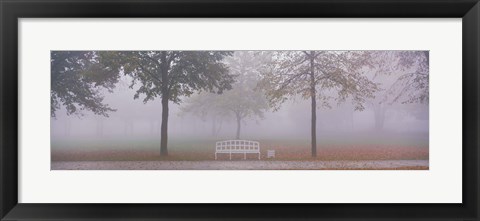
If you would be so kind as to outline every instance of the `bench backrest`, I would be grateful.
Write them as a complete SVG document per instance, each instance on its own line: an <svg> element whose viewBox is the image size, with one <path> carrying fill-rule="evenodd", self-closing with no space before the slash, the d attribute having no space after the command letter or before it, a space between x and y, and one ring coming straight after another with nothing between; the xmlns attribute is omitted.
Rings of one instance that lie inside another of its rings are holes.
<svg viewBox="0 0 480 221"><path fill-rule="evenodd" d="M225 140L227 141L222 141L216 142L216 150L259 150L260 148L259 142L255 141L241 140Z"/></svg>

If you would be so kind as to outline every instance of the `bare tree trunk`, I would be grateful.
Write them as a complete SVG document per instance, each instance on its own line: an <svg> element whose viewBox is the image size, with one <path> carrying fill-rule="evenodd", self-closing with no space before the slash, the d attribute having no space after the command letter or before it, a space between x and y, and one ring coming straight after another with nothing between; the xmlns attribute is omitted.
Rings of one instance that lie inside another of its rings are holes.
<svg viewBox="0 0 480 221"><path fill-rule="evenodd" d="M218 135L219 134L222 128L223 122L221 119L218 128L217 126L216 135Z"/></svg>
<svg viewBox="0 0 480 221"><path fill-rule="evenodd" d="M160 155L163 156L167 156L168 154L167 143L168 145L168 110L169 112L168 103L168 98L164 96L163 98L162 96L162 113L161 132L161 140Z"/></svg>
<svg viewBox="0 0 480 221"><path fill-rule="evenodd" d="M310 84L311 96L311 139L312 157L316 157L317 156L316 137L316 98L315 79L314 66L315 52L311 50L310 57L310 80L311 86Z"/></svg>
<svg viewBox="0 0 480 221"><path fill-rule="evenodd" d="M103 119L99 118L97 118L96 123L96 133L97 137L102 137L103 135L104 123Z"/></svg>
<svg viewBox="0 0 480 221"><path fill-rule="evenodd" d="M212 136L216 136L217 127L216 123L217 125L216 121L216 117L214 114L212 117L212 123L211 134Z"/></svg>
<svg viewBox="0 0 480 221"><path fill-rule="evenodd" d="M240 139L241 123L241 117L238 113L236 116L237 120L237 125L236 138L237 140Z"/></svg>
<svg viewBox="0 0 480 221"><path fill-rule="evenodd" d="M71 132L71 121L70 119L66 119L66 122L65 131L64 131L66 136L69 136Z"/></svg>
<svg viewBox="0 0 480 221"><path fill-rule="evenodd" d="M354 110L351 110L351 131L354 131Z"/></svg>
<svg viewBox="0 0 480 221"><path fill-rule="evenodd" d="M151 120L153 121L149 121L150 131L150 135L154 135L155 133L155 121Z"/></svg>
<svg viewBox="0 0 480 221"><path fill-rule="evenodd" d="M162 111L161 134L161 138L160 155L163 156L167 156L168 154L167 143L168 145L168 120L169 110L168 103L169 99L168 86L168 68L167 63L166 52L162 52L161 59L161 67L160 67L162 83Z"/></svg>
<svg viewBox="0 0 480 221"><path fill-rule="evenodd" d="M125 126L124 131L125 135L132 135L133 133L133 120L129 118L130 119L125 120Z"/></svg>
<svg viewBox="0 0 480 221"><path fill-rule="evenodd" d="M383 104L375 104L374 107L375 126L375 130L378 131L383 131L384 127L385 116L386 108Z"/></svg>

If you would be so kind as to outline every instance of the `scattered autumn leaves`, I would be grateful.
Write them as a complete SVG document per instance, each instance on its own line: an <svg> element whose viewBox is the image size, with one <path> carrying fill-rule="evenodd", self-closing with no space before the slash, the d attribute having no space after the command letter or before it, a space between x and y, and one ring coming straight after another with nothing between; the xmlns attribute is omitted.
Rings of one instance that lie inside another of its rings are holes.
<svg viewBox="0 0 480 221"><path fill-rule="evenodd" d="M267 150L275 150L276 158L267 160L310 161L314 160L327 161L356 161L379 160L429 160L429 151L428 147L420 146L397 146L355 145L347 145L337 146L333 145L325 146L319 146L317 150L318 154L316 158L311 158L311 149L307 146L299 146L263 145L261 148L261 156L262 160L266 160L266 154ZM214 147L204 147L197 150L179 150L171 149L168 157L159 157L159 151L154 149L136 150L123 149L119 150L108 149L102 150L83 150L79 149L73 150L61 150L57 149L51 152L52 161L146 161L169 160L182 160L193 161L214 160ZM243 160L244 154L232 154L232 160ZM218 154L219 160L229 160L229 154ZM247 154L247 160L258 160L257 154Z"/></svg>

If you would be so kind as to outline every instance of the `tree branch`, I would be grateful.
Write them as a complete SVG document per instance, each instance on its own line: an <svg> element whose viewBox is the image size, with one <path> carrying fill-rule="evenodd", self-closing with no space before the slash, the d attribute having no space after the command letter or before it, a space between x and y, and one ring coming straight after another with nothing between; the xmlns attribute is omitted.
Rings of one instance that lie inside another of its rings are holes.
<svg viewBox="0 0 480 221"><path fill-rule="evenodd" d="M156 80L159 82L157 83L162 83L162 81L155 75L149 71L145 68L143 66L137 59L136 61L137 65L142 69L142 71L148 74Z"/></svg>

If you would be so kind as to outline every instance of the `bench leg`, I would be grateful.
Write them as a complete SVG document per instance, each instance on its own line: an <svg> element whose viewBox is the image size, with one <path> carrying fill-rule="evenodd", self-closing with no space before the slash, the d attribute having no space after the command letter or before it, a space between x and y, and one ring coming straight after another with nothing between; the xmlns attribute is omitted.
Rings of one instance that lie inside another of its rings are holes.
<svg viewBox="0 0 480 221"><path fill-rule="evenodd" d="M230 161L232 158L232 153L230 151Z"/></svg>
<svg viewBox="0 0 480 221"><path fill-rule="evenodd" d="M260 151L258 154L258 158L260 161Z"/></svg>

